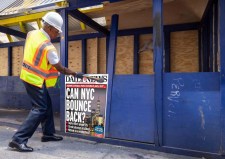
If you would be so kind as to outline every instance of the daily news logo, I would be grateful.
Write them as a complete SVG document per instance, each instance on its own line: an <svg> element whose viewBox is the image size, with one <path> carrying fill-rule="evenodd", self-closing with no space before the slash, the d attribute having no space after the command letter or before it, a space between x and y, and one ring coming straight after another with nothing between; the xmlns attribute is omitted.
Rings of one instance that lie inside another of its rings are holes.
<svg viewBox="0 0 225 159"><path fill-rule="evenodd" d="M84 77L85 78L77 78L73 76L66 76L65 81L66 79L66 83L72 83L76 82L81 84L84 83L96 83L96 81L95 80ZM107 76L105 75L91 75L88 77L103 78L104 80L105 81L100 84L106 84L108 80Z"/></svg>

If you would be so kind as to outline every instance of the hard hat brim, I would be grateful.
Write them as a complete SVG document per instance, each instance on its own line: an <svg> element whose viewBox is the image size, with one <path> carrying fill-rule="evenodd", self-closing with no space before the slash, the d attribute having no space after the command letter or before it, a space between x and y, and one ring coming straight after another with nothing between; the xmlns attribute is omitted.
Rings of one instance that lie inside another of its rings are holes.
<svg viewBox="0 0 225 159"><path fill-rule="evenodd" d="M49 20L43 19L42 18L43 22L45 22L49 25L53 27L59 31L59 33L62 33L62 30L58 28L57 28L50 23L52 22L47 21Z"/></svg>

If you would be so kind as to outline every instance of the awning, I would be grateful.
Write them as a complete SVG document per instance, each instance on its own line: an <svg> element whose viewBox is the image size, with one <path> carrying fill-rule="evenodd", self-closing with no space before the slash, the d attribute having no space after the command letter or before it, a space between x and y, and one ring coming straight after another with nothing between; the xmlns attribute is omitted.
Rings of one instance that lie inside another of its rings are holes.
<svg viewBox="0 0 225 159"><path fill-rule="evenodd" d="M35 12L37 10L45 8L46 11L47 9L47 7L50 7L52 9L56 9L62 7L62 6L55 4L59 4L61 2L66 2L66 0L3 0L1 1L0 12L0 16L13 15L15 14Z"/></svg>

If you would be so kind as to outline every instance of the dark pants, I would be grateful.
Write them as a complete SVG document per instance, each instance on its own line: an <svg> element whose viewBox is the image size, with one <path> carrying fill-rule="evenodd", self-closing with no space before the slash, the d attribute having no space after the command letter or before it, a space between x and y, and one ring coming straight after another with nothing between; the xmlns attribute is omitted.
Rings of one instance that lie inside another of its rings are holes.
<svg viewBox="0 0 225 159"><path fill-rule="evenodd" d="M23 82L25 86L27 93L31 99L32 105L32 109L31 109L29 114L26 119L18 130L15 134L12 139L17 142L21 144L22 143L27 143L28 139L32 136L35 131L41 122L43 134L46 135L50 135L55 133L54 121L53 116L51 99L49 95L48 91L44 83L42 87L42 88L37 87L29 84L30 83Z"/></svg>

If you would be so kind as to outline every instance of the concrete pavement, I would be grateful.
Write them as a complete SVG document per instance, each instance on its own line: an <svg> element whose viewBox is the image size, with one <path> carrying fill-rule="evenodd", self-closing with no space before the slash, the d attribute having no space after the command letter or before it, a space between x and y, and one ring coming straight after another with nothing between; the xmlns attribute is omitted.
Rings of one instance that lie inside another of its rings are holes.
<svg viewBox="0 0 225 159"><path fill-rule="evenodd" d="M40 141L42 134L39 128L30 140L29 139L28 145L34 148L34 152L27 153L19 152L13 150L8 147L8 143L11 139L12 136L26 116L28 112L19 110L10 110L0 109L0 159L198 159L193 157L171 154L148 150L111 145L82 139L73 137L68 137L64 136L64 140L57 142L48 142L44 143ZM56 128L59 129L59 115L56 114Z"/></svg>

